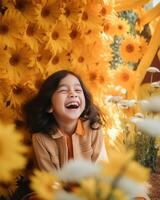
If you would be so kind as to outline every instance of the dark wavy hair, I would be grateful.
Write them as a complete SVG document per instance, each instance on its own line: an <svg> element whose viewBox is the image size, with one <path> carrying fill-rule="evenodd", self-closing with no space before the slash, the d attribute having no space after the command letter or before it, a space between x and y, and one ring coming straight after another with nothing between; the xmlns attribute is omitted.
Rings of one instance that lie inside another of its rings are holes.
<svg viewBox="0 0 160 200"><path fill-rule="evenodd" d="M85 98L86 105L84 110L80 117L83 121L89 120L89 125L91 129L98 129L100 128L102 124L102 120L101 116L100 111L97 106L96 107L93 103L92 96L83 83L80 77L74 73L70 71L66 70L61 70L56 72L51 75L43 82L37 95L35 96L30 100L26 103L25 103L23 107L23 111L25 118L26 124L29 129L31 133L41 132L47 134L53 134L57 131L58 125L53 115L53 114L48 112L51 106L51 99L54 92L56 91L59 84L61 80L70 74L76 77L79 81L83 90Z"/></svg>

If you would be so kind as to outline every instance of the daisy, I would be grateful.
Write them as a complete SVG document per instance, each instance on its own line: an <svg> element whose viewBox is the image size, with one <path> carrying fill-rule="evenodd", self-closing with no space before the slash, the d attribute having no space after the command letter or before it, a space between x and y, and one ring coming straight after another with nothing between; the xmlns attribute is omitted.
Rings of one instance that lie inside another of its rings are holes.
<svg viewBox="0 0 160 200"><path fill-rule="evenodd" d="M25 157L23 155L27 150L27 148L21 143L22 141L22 136L14 129L13 125L8 125L0 124L0 141L1 151L0 158L1 168L0 173L1 181L8 181L12 180L13 176L13 172L16 170L19 170L25 167L26 161ZM7 141L7 146L6 144Z"/></svg>
<svg viewBox="0 0 160 200"><path fill-rule="evenodd" d="M22 15L29 20L33 21L34 19L35 5L34 5L32 0L14 0L14 5L17 10L21 12Z"/></svg>
<svg viewBox="0 0 160 200"><path fill-rule="evenodd" d="M63 69L69 70L73 71L73 68L70 61L70 56L68 52L67 51L63 51L62 53L54 55L51 59L49 64L47 66L46 71L48 75L49 75L56 71Z"/></svg>
<svg viewBox="0 0 160 200"><path fill-rule="evenodd" d="M33 66L32 65L34 57L33 55L34 55L33 53L27 45L23 45L22 43L18 42L16 44L16 48L9 48L6 50L9 55L6 66L5 66L7 71L10 78L13 79L15 75L15 78L22 75L23 73L27 73Z"/></svg>
<svg viewBox="0 0 160 200"><path fill-rule="evenodd" d="M126 37L121 43L119 51L120 51L120 55L125 62L138 62L138 61L141 57L140 48L136 39L137 38L130 37Z"/></svg>
<svg viewBox="0 0 160 200"><path fill-rule="evenodd" d="M109 18L105 19L105 20L103 24L103 31L107 34L112 35L110 36L115 36L116 34L115 30L116 32L115 22L112 18Z"/></svg>
<svg viewBox="0 0 160 200"><path fill-rule="evenodd" d="M23 35L25 28L25 23L26 23L23 17L17 12L13 9L8 9L10 10L6 10L5 14L1 16L0 17L0 41L1 45L5 46L6 45L10 47L15 47L15 39L17 38L21 38L22 34Z"/></svg>
<svg viewBox="0 0 160 200"><path fill-rule="evenodd" d="M49 49L55 54L60 53L64 50L67 50L70 42L69 31L63 24L59 22L60 23L55 24L52 28L52 30L47 32L46 35L45 39L46 43L46 47L44 48Z"/></svg>
<svg viewBox="0 0 160 200"><path fill-rule="evenodd" d="M112 71L113 81L114 85L118 86L119 85L124 88L127 89L127 93L128 97L132 96L136 90L138 86L138 82L139 78L135 71L134 71L127 66L121 66L119 67L115 70Z"/></svg>
<svg viewBox="0 0 160 200"><path fill-rule="evenodd" d="M41 3L36 4L35 9L35 18L37 22L38 25L47 30L54 24L56 23L61 13L60 8L60 2L55 0L44 0L40 2Z"/></svg>
<svg viewBox="0 0 160 200"><path fill-rule="evenodd" d="M81 32L92 29L100 30L98 31L102 30L101 23L102 25L102 20L100 16L99 15L99 14L101 7L99 4L93 3L89 3L91 4L86 4L81 11L82 12L78 15L80 16L79 19L78 26Z"/></svg>
<svg viewBox="0 0 160 200"><path fill-rule="evenodd" d="M76 1L70 1L68 2L63 4L63 7L61 8L62 12L61 16L59 18L60 22L61 20L63 24L66 25L68 26L66 27L71 27L72 24L76 24L78 20L79 15L78 15L80 11L80 7L78 2Z"/></svg>
<svg viewBox="0 0 160 200"><path fill-rule="evenodd" d="M38 27L36 23L29 22L27 26L26 30L23 36L23 39L24 43L28 44L33 51L36 52L38 51L39 45L40 44L43 42L44 33L42 29Z"/></svg>
<svg viewBox="0 0 160 200"><path fill-rule="evenodd" d="M125 35L129 32L129 25L127 21L119 18L117 18L115 25L115 30L116 28L115 32L116 30L116 35L122 35L120 36Z"/></svg>

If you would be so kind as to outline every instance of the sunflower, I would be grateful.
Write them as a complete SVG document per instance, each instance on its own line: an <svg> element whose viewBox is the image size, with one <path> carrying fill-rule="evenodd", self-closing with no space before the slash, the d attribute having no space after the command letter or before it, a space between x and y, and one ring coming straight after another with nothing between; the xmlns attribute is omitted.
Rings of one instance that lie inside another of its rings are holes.
<svg viewBox="0 0 160 200"><path fill-rule="evenodd" d="M78 26L81 32L85 31L86 33L86 31L91 29L91 30L95 29L100 31L101 29L102 31L102 25L101 27L102 21L102 19L99 14L101 8L100 4L93 3L89 3L85 5L82 9L79 15L79 19Z"/></svg>
<svg viewBox="0 0 160 200"><path fill-rule="evenodd" d="M0 17L0 44L4 46L6 45L10 47L15 47L16 38L18 38L20 39L23 34L25 29L25 25L26 23L24 19L19 13L12 9L8 9L10 10L6 10L5 14L1 16Z"/></svg>
<svg viewBox="0 0 160 200"><path fill-rule="evenodd" d="M70 42L69 31L63 24L59 22L60 23L55 24L52 28L52 30L47 32L46 35L45 39L46 41L46 49L50 49L54 54L60 53L64 50L67 50Z"/></svg>
<svg viewBox="0 0 160 200"><path fill-rule="evenodd" d="M50 60L53 56L53 55L50 50L44 48L46 47L42 45L40 45L38 51L37 55L36 56L35 62L35 66L39 69L42 74L44 70L45 71L47 67L46 67Z"/></svg>
<svg viewBox="0 0 160 200"><path fill-rule="evenodd" d="M28 98L32 98L35 94L36 92L36 88L34 86L34 82L29 79L31 78L27 77L28 81L24 79L19 79L18 81L12 82L11 80L10 85L10 89L7 99L8 102L10 102L9 107L14 108L18 108L16 109L20 108L20 107L24 102L28 100Z"/></svg>
<svg viewBox="0 0 160 200"><path fill-rule="evenodd" d="M110 4L106 4L102 5L102 7L100 11L100 15L104 18L106 18L110 15L111 15L113 11L113 7L112 3L108 3Z"/></svg>
<svg viewBox="0 0 160 200"><path fill-rule="evenodd" d="M0 144L1 150L0 159L1 167L0 174L0 178L1 182L6 182L12 180L13 176L13 172L16 170L20 170L21 169L25 166L26 162L26 160L24 156L23 155L27 150L27 148L21 143L22 139L21 135L16 131L15 130L13 125L7 125L0 124Z"/></svg>
<svg viewBox="0 0 160 200"><path fill-rule="evenodd" d="M33 0L14 0L14 4L15 8L16 9L21 12L22 15L29 20L33 21L34 19L35 5L33 4Z"/></svg>
<svg viewBox="0 0 160 200"><path fill-rule="evenodd" d="M60 1L52 0L43 0L41 1L39 2L41 3L36 4L35 9L35 18L37 22L38 25L47 30L54 24L56 23L61 13L60 5Z"/></svg>
<svg viewBox="0 0 160 200"><path fill-rule="evenodd" d="M95 43L96 41L100 40L100 35L99 31L95 30L91 30L91 29L83 33L82 38L82 40L83 38L86 45Z"/></svg>
<svg viewBox="0 0 160 200"><path fill-rule="evenodd" d="M112 71L113 79L113 84L116 86L120 86L126 89L127 89L127 93L128 97L132 96L136 90L138 86L138 82L139 78L138 74L127 66L119 66L117 69Z"/></svg>
<svg viewBox="0 0 160 200"><path fill-rule="evenodd" d="M103 31L107 34L113 36L117 35L116 34L115 20L110 17L109 17L106 19L105 20L103 24Z"/></svg>
<svg viewBox="0 0 160 200"><path fill-rule="evenodd" d="M60 189L61 187L60 183L58 181L58 177L56 175L46 172L43 171L43 172L37 170L37 171L34 172L34 176L31 177L31 187L36 193L38 197L43 199L45 200L49 200L54 199L53 196L55 191Z"/></svg>
<svg viewBox="0 0 160 200"><path fill-rule="evenodd" d="M144 55L147 50L148 46L148 44L146 40L142 35L139 39L139 47L142 57Z"/></svg>
<svg viewBox="0 0 160 200"><path fill-rule="evenodd" d="M141 58L140 47L139 47L137 39L132 37L126 37L121 43L119 51L120 51L120 55L125 62L139 62L137 61Z"/></svg>
<svg viewBox="0 0 160 200"><path fill-rule="evenodd" d="M120 36L125 35L129 32L129 25L127 21L119 18L117 18L117 20L115 22L116 35L122 35Z"/></svg>
<svg viewBox="0 0 160 200"><path fill-rule="evenodd" d="M41 44L43 41L44 33L42 29L38 27L39 26L35 23L29 22L27 26L27 28L24 35L23 34L23 39L24 43L28 44L30 47L34 52L38 52L39 44Z"/></svg>
<svg viewBox="0 0 160 200"><path fill-rule="evenodd" d="M70 60L70 55L67 51L63 51L62 53L54 55L51 59L49 64L47 65L46 70L47 74L49 75L56 71L63 69L70 70L72 70L73 71Z"/></svg>
<svg viewBox="0 0 160 200"><path fill-rule="evenodd" d="M64 3L62 8L61 9L62 13L59 18L60 22L61 20L63 24L70 28L73 24L76 24L78 20L78 16L80 9L78 1L69 1L71 2Z"/></svg>
<svg viewBox="0 0 160 200"><path fill-rule="evenodd" d="M10 59L6 60L6 65L2 67L5 67L8 73L9 78L13 79L18 77L22 75L24 74L22 73L29 73L29 70L33 67L33 63L34 55L33 53L27 45L22 44L22 43L17 41L16 46L16 48L8 48L6 51L7 54L9 54L9 58Z"/></svg>

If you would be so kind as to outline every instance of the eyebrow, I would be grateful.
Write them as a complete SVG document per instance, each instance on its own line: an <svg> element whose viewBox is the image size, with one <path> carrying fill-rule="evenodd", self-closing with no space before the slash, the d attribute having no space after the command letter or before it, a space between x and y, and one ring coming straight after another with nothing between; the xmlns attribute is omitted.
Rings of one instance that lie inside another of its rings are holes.
<svg viewBox="0 0 160 200"><path fill-rule="evenodd" d="M60 84L57 89L61 88L62 87L68 87L68 85L66 84ZM82 86L78 83L77 83L73 85L76 86L80 86L80 87Z"/></svg>

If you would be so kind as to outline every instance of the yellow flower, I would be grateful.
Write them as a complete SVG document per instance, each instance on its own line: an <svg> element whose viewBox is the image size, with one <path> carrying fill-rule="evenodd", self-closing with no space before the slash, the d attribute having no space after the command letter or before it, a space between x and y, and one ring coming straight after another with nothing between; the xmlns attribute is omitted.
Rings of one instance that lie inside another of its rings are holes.
<svg viewBox="0 0 160 200"><path fill-rule="evenodd" d="M44 33L42 29L38 27L39 26L35 23L30 22L27 24L27 28L24 35L23 34L23 39L24 43L28 44L30 47L34 52L38 52L39 44L41 44L43 41Z"/></svg>
<svg viewBox="0 0 160 200"><path fill-rule="evenodd" d="M54 24L55 24L58 19L58 18L60 15L60 2L55 0L44 0L40 1L40 3L36 4L35 9L35 17L37 21L38 25L39 25L43 28L47 30Z"/></svg>
<svg viewBox="0 0 160 200"><path fill-rule="evenodd" d="M62 9L61 7L62 12L61 16L59 18L60 22L61 20L63 24L68 26L68 28L72 26L70 25L76 24L78 20L78 17L80 16L78 16L80 9L78 1L69 1L71 2L64 3Z"/></svg>
<svg viewBox="0 0 160 200"><path fill-rule="evenodd" d="M36 192L38 197L43 199L45 200L49 200L54 199L54 192L60 189L61 187L60 182L59 184L57 176L51 173L39 171L37 169L34 174L36 174L35 175L31 177L31 188Z"/></svg>
<svg viewBox="0 0 160 200"><path fill-rule="evenodd" d="M22 15L29 20L33 21L32 20L34 19L35 5L34 5L32 0L14 0L14 4L15 8L16 9L21 12Z"/></svg>
<svg viewBox="0 0 160 200"><path fill-rule="evenodd" d="M36 56L35 63L35 65L40 71L42 74L46 69L48 67L46 67L53 55L52 54L50 50L46 49L45 48L42 44L40 47L39 45L39 49L38 52Z"/></svg>
<svg viewBox="0 0 160 200"><path fill-rule="evenodd" d="M21 169L25 166L26 162L26 160L24 156L23 155L27 150L27 148L21 143L22 139L22 136L16 131L14 129L13 125L7 125L7 126L0 123L0 147L1 151L0 156L1 169L0 172L0 181L8 181L12 180L13 176L13 172L16 170L20 170Z"/></svg>
<svg viewBox="0 0 160 200"><path fill-rule="evenodd" d="M115 22L115 34L118 35L126 35L129 31L129 25L127 21L119 18L117 18L117 20Z"/></svg>
<svg viewBox="0 0 160 200"><path fill-rule="evenodd" d="M109 162L103 162L101 163L103 168L101 172L102 172L102 176L107 176L112 177L114 178L118 176L131 178L131 179L141 183L147 182L149 177L149 170L146 168L142 166L137 162L133 160L134 154L134 152L130 150L131 151L126 150L124 146L119 152L113 149L108 152L109 158Z"/></svg>
<svg viewBox="0 0 160 200"><path fill-rule="evenodd" d="M138 62L138 61L141 57L140 49L137 41L136 38L130 37L126 37L121 43L119 51L120 51L120 54L122 58L125 62Z"/></svg>
<svg viewBox="0 0 160 200"><path fill-rule="evenodd" d="M91 2L93 3L89 3L84 6L81 11L79 19L78 26L81 32L94 29L99 30L99 31L102 30L102 25L101 27L102 21L102 20L100 16L99 15L100 10L101 8L100 4L98 4Z"/></svg>
<svg viewBox="0 0 160 200"><path fill-rule="evenodd" d="M54 55L51 59L49 64L47 65L46 69L46 73L49 75L55 72L56 71L64 69L73 71L70 61L70 57L68 52L67 51L63 51L63 53Z"/></svg>
<svg viewBox="0 0 160 200"><path fill-rule="evenodd" d="M25 21L20 14L13 9L7 9L4 15L0 16L0 44L4 46L6 45L10 47L14 47L15 45L16 41L15 39L19 38L19 39L21 38L23 33L24 33L25 27Z"/></svg>
<svg viewBox="0 0 160 200"><path fill-rule="evenodd" d="M20 108L20 107L22 104L23 103L29 99L27 98L31 98L35 93L36 91L36 87L35 89L34 85L30 79L29 78L31 77L28 77L28 81L24 79L13 82L10 82L10 89L7 99L8 102L10 102L9 107L16 108Z"/></svg>
<svg viewBox="0 0 160 200"><path fill-rule="evenodd" d="M118 70L114 70L112 71L113 73L113 81L114 85L118 86L119 85L126 89L127 89L127 93L128 97L131 97L134 93L136 90L138 86L138 81L139 77L136 72L137 71L134 71L127 66L121 66L116 69Z"/></svg>
<svg viewBox="0 0 160 200"><path fill-rule="evenodd" d="M47 32L46 35L45 39L46 41L46 49L50 49L54 54L60 53L64 50L67 50L70 42L69 31L66 26L65 26L61 23L60 22L56 24L52 27L52 30Z"/></svg>
<svg viewBox="0 0 160 200"><path fill-rule="evenodd" d="M33 66L33 61L34 57L33 53L27 45L23 45L20 41L17 41L16 48L8 48L5 52L10 55L9 56L8 60L6 60L6 65L2 67L7 69L8 75L10 79L15 79L20 76L24 73L27 73Z"/></svg>
<svg viewBox="0 0 160 200"><path fill-rule="evenodd" d="M140 52L142 55L143 56L147 50L148 46L148 44L146 40L142 35L139 39L139 46Z"/></svg>
<svg viewBox="0 0 160 200"><path fill-rule="evenodd" d="M111 2L108 4L106 4L102 5L102 9L101 7L100 13L102 17L106 18L110 15L112 14L113 10L113 6Z"/></svg>
<svg viewBox="0 0 160 200"><path fill-rule="evenodd" d="M115 20L110 17L111 18L107 18L104 22L103 27L103 31L107 34L112 35L110 36L115 36L116 34Z"/></svg>

